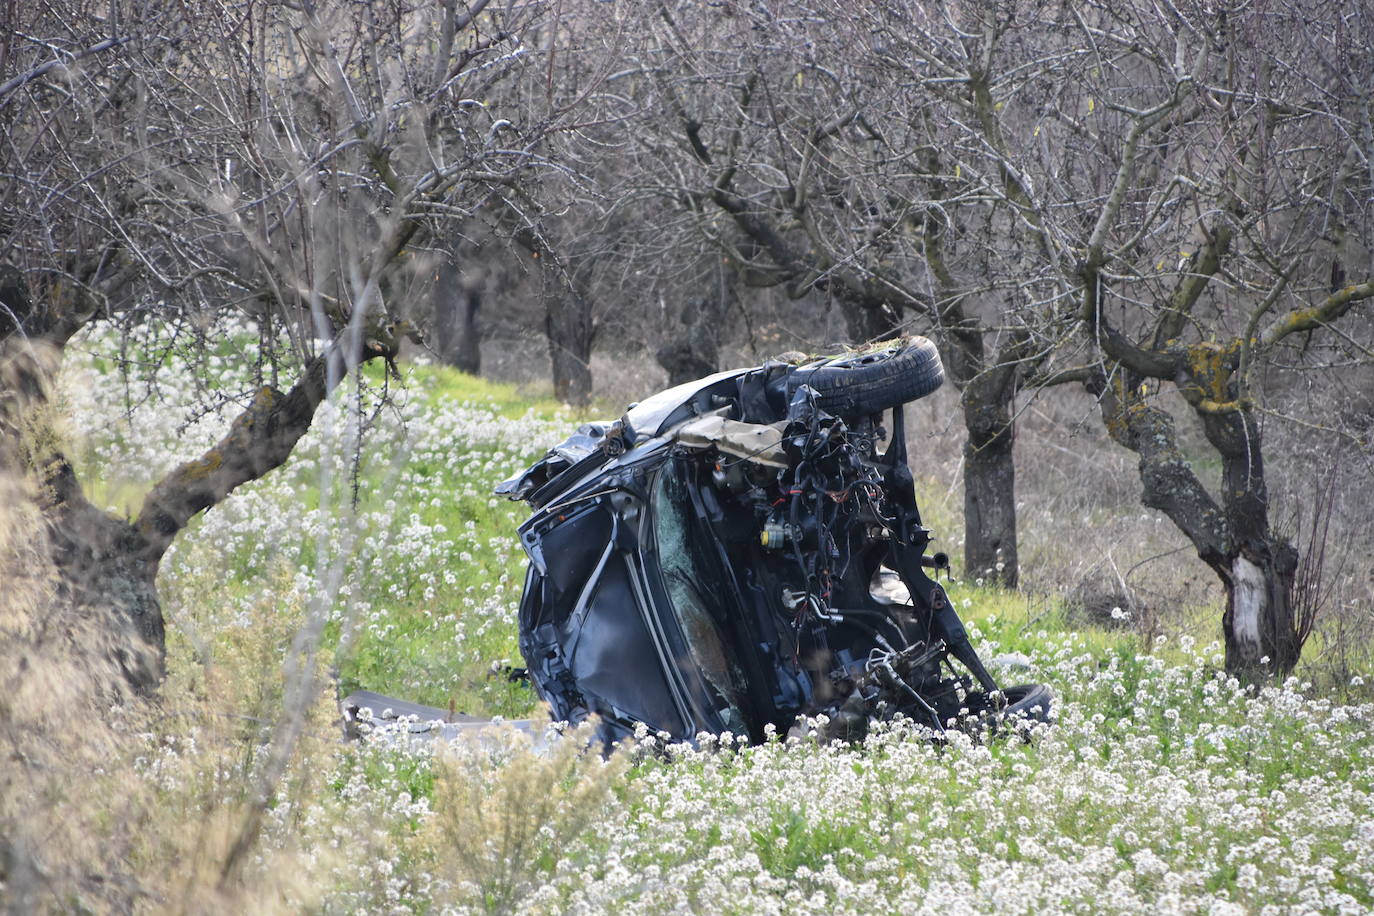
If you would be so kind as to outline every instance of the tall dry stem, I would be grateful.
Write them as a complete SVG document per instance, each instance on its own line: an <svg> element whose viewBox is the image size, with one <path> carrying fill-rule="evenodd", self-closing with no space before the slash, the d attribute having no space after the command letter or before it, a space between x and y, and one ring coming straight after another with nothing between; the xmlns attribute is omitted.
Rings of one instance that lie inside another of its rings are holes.
<svg viewBox="0 0 1374 916"><path fill-rule="evenodd" d="M432 846L442 872L452 877L455 900L497 915L518 912L522 899L533 890L539 880L568 858L573 843L593 824L606 822L606 810L616 802L611 789L628 764L621 753L604 760L590 744L593 732L585 727L569 733L539 753L526 736L511 731L486 741L468 741L452 746L436 760L436 777L433 800L434 815L421 837Z"/></svg>

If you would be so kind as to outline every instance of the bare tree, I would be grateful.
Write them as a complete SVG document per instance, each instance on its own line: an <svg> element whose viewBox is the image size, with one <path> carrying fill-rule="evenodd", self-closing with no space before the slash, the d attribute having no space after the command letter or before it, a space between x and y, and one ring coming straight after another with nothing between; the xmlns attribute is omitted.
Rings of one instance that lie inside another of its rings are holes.
<svg viewBox="0 0 1374 916"><path fill-rule="evenodd" d="M407 293L434 270L430 253L447 220L471 215L500 191L550 162L540 146L576 105L532 108L522 91L534 62L549 51L523 42L543 7L435 0L398 7L305 4L232 7L82 2L24 5L3 39L0 109L9 127L3 139L6 176L0 260L5 265L3 339L8 389L0 405L6 469L35 473L67 594L78 604L119 608L111 623L129 682L146 691L160 678L163 625L154 584L160 558L192 517L284 462L330 391L365 360L392 359L408 330ZM88 322L161 319L189 334L222 313L247 317L261 332L260 380L223 441L154 482L137 516L128 522L90 505L58 443L44 433L50 360Z"/></svg>
<svg viewBox="0 0 1374 916"><path fill-rule="evenodd" d="M1274 526L1262 443L1270 413L1269 367L1305 359L1292 342L1320 332L1348 337L1336 322L1370 295L1370 109L1374 70L1366 53L1374 23L1362 5L1293 3L1225 9L1186 4L1165 11L1143 5L1001 3L987 14L1014 26L1020 84L992 94L969 123L949 118L960 174L977 176L987 194L1001 197L1042 238L1041 253L1055 273L1045 300L1055 321L1073 321L1083 330L1080 347L1055 351L1056 380L1079 378L1101 402L1103 422L1114 440L1138 453L1144 503L1168 514L1218 576L1227 597L1224 625L1229 670L1250 677L1293 668L1312 621L1293 609L1297 550ZM1210 489L1185 458L1168 389L1176 393L1221 463L1221 480Z"/></svg>
<svg viewBox="0 0 1374 916"><path fill-rule="evenodd" d="M965 559L967 570L1014 587L1018 579L1013 448L1016 393L1066 330L1043 301L1057 287L1037 278L1051 274L1043 229L1026 219L1014 173L1002 174L998 193L991 193L952 156L950 118L973 124L995 93L1011 93L1027 79L1014 54L1000 54L1009 22L975 8L953 40L937 39L923 4L896 4L854 8L846 4L797 2L744 8L730 5L708 15L692 4L659 4L648 16L640 62L654 122L636 137L645 189L692 219L693 232L733 265L746 286L783 288L793 297L824 295L841 305L852 341L874 340L911 327L935 335L963 399L965 427ZM955 23L941 20L934 24L948 33Z"/></svg>
<svg viewBox="0 0 1374 916"><path fill-rule="evenodd" d="M1374 20L1365 8L1291 6L1182 18L1173 26L1173 46L1190 50L1197 60L1191 73L1172 63L1176 89L1149 106L1121 112L1126 122L1115 179L1083 248L1081 319L1105 359L1087 383L1102 399L1104 420L1115 439L1140 454L1145 503L1168 513L1218 575L1228 596L1224 621L1228 669L1249 677L1292 670L1313 622L1294 612L1294 583L1300 557L1288 537L1274 528L1264 457L1265 371L1297 335L1325 331L1374 291L1374 267L1367 251L1351 250L1351 228L1368 242L1371 177L1367 140L1374 71L1364 50L1374 35ZM1180 459L1170 417L1149 395L1149 380L1171 383L1192 411L1222 462L1222 480L1214 498ZM1117 255L1123 244L1150 234L1178 252L1177 277L1163 283L1138 251ZM1183 214L1164 204L1171 197L1192 199ZM1167 191L1153 175L1158 164L1171 173ZM1137 173L1151 181L1139 189ZM1179 144L1177 134L1198 138Z"/></svg>
<svg viewBox="0 0 1374 916"><path fill-rule="evenodd" d="M663 3L649 11L639 63L657 120L637 137L646 187L691 219L694 231L734 264L747 284L783 287L797 296L823 291L845 304L852 336L861 337L902 317L937 335L965 406L966 563L971 570L1000 569L1006 582L1016 581L1013 437L1018 392L1042 385L1080 379L1101 399L1107 430L1140 455L1144 500L1176 521L1227 591L1228 664L1240 673L1291 669L1310 623L1290 613L1294 550L1272 525L1260 438L1275 405L1265 387L1268 366L1300 360L1289 344L1328 327L1370 293L1358 271L1368 263L1370 77L1368 12L1358 5L1293 3L1227 10L1200 5L1064 4L1007 0L964 6L898 3L859 7L801 2L713 10ZM1224 468L1215 497L1187 466L1161 385L1179 393Z"/></svg>

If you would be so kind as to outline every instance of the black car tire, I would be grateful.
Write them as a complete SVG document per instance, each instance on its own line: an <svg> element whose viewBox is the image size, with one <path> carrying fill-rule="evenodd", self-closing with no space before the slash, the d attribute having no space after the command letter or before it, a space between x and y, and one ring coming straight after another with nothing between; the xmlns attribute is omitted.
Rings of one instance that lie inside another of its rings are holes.
<svg viewBox="0 0 1374 916"><path fill-rule="evenodd" d="M924 397L939 388L944 380L943 367L936 345L927 338L917 336L897 345L880 350L831 360L814 367L801 367L793 374L790 387L794 390L804 384L814 389L818 395L816 406L830 413L841 416L875 413Z"/></svg>
<svg viewBox="0 0 1374 916"><path fill-rule="evenodd" d="M1049 722L1053 703L1053 694L1046 686L1039 684L1028 684L1004 688L1002 692L1008 703L1002 712L1002 721L1008 724L1015 733L1026 738L1038 723Z"/></svg>

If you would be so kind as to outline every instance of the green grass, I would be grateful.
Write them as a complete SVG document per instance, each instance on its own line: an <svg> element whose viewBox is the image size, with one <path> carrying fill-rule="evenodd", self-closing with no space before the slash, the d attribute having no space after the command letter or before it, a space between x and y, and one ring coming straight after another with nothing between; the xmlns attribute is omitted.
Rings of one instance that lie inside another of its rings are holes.
<svg viewBox="0 0 1374 916"><path fill-rule="evenodd" d="M343 690L361 687L470 714L518 716L531 713L535 698L526 685L505 678L501 666L521 664L512 625L464 626L463 652L455 652L453 615L461 610L468 613L490 612L489 599L498 598L508 610L514 607L523 578L524 556L515 546L514 527L524 518L523 506L491 495L490 486L539 456L527 453L517 467L508 461L474 488L469 474L448 464L446 454L408 455L399 471L395 451L383 448L365 464L361 486L367 494L391 494L422 482L425 492L441 497L410 504L405 523L451 539L460 549L445 556L439 578L424 578L436 570L419 567L386 570L373 578L386 614L384 628L362 627L339 668ZM536 420L573 426L576 422L565 408L551 401L532 402L513 386L490 382L441 367L411 369L408 390L426 406L453 404L476 406L512 423ZM464 466L484 465L496 459L499 449L490 445L453 443L463 450ZM368 495L358 507L364 510L375 506L382 497ZM494 550L493 540L505 542Z"/></svg>
<svg viewBox="0 0 1374 916"><path fill-rule="evenodd" d="M523 581L524 557L513 536L526 507L492 495L496 482L535 460L561 433L515 454L498 440L463 441L411 435L436 410L456 410L513 427L536 424L570 432L581 420L552 400L532 400L514 386L494 383L442 367L410 367L401 386L389 383L408 419L398 419L392 407L375 414L382 424L364 435L362 454L325 477L320 459L329 445L307 437L288 463L191 522L161 576L164 600L175 612L172 646L204 662L224 653L215 644L238 638L212 608L249 607L293 576L313 576L346 551L351 603L365 609L350 626L344 613L327 628L342 691L364 688L467 713L514 716L530 714L536 699L526 685L505 678L500 666L521 664L510 619ZM145 463L122 460L102 461L95 441L77 441L73 449L89 499L127 515L135 514L153 480L132 478ZM269 537L258 533L266 513L300 521L322 511L355 524L324 536L285 524ZM138 425L168 418L137 416L104 430L101 442L114 456ZM365 370L364 411L370 418L384 379L384 368L371 363ZM196 454L169 432L168 449L181 461ZM428 562L410 562L418 548L443 544ZM473 615L490 615L490 625L472 624ZM357 391L346 384L336 395L355 398ZM254 511L241 509L250 498L262 504ZM189 640L177 627L200 634Z"/></svg>
<svg viewBox="0 0 1374 916"><path fill-rule="evenodd" d="M291 829L339 840L346 868L314 877L334 910L426 910L490 904L516 880L497 863L472 868L447 857L450 836L545 837L514 871L530 879L520 911L907 912L917 908L912 893L950 894L969 910L1150 912L1177 907L1171 893L1254 910L1276 900L1282 909L1336 909L1338 904L1305 904L1295 895L1311 885L1356 906L1374 906L1369 871L1355 851L1371 822L1370 712L1294 685L1244 692L1221 673L1219 650L1186 629L1168 628L1165 638L1082 625L1058 595L1028 595L953 580L945 585L983 658L1025 663L1000 676L1006 682L1044 682L1056 692L1060 723L1033 741L932 741L900 725L880 727L860 746L837 746L784 737L758 747L655 748L611 778L590 758L547 770L516 750L453 749L464 762L445 791L442 760L404 748L340 746L330 724L312 745L324 759L316 792L275 811ZM282 700L281 660L304 621L323 601L330 616L324 659L343 693L357 687L480 715L539 715L531 691L501 675L502 663L519 665L514 618L525 562L514 536L526 507L491 496L491 488L572 430L579 418L550 401L439 368L410 369L396 409L380 412L356 463L321 423L288 464L212 509L180 538L159 580L169 618L170 687L233 709L232 798L245 798L261 745ZM78 449L92 494L130 505L147 482L116 478L116 470L153 464L121 460L119 450ZM919 480L922 509L947 551L962 523L943 483ZM499 790L521 800L504 811L478 805ZM597 777L605 781L593 811L578 793ZM169 428L162 458L190 448ZM483 888L475 898L448 879L461 873ZM535 817L535 801L557 801Z"/></svg>
<svg viewBox="0 0 1374 916"><path fill-rule="evenodd" d="M269 489L282 510L302 517L322 507L354 508L371 523L358 533L354 598L369 609L354 627L337 620L328 626L332 650L347 632L351 637L336 658L341 691L364 688L470 714L518 716L531 714L536 699L525 684L507 679L501 668L521 665L511 616L523 582L524 558L514 539L515 527L525 518L524 505L491 497L491 485L540 456L540 447L514 457L496 441L455 441L448 447L410 449L380 428L366 435L362 455L322 491L318 445L304 445L288 464L243 490ZM201 606L214 601L247 605L261 598L265 584L327 565L333 541L302 531L283 530L269 545L239 525L214 527L198 517L179 541L182 566L197 570L214 567L219 573L209 593L198 578L170 572L167 588L172 605ZM364 367L365 410L385 384L415 415L456 405L492 415L502 423L550 425L548 446L583 420L549 399L533 400L522 390L441 367L407 367L401 387L376 363ZM1069 628L1061 606L1050 600L1030 600L1018 594L953 581L947 586L960 612L980 637L994 640L1004 651L1027 652L1045 635ZM152 481L127 479L128 466L102 466L90 447L78 449L90 499L132 514ZM367 548L371 539L401 539L406 529L435 532L428 540L446 539L456 546L427 566L406 564L404 554ZM930 524L946 534L959 524L940 484L918 481ZM1104 631L1090 633L1094 651L1134 643L1129 635ZM491 614L495 606L505 614L484 627L464 615ZM236 495L210 517L232 511ZM192 654L213 656L214 649L203 645ZM347 385L339 396L357 396Z"/></svg>

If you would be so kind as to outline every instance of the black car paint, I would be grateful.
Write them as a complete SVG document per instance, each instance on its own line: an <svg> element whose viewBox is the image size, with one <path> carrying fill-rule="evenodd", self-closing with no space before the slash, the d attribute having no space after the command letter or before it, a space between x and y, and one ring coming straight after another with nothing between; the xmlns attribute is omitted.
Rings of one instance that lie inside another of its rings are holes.
<svg viewBox="0 0 1374 916"><path fill-rule="evenodd" d="M606 742L618 740L642 725L679 741L729 730L760 742L770 727L784 733L800 715L827 714L835 736L858 737L871 719L902 713L941 730L952 717L995 709L999 695L941 585L925 571L948 562L926 555L931 534L922 524L905 455L903 408L893 409L887 449L878 453L882 432L876 416L836 418L814 408L798 369L772 362L758 369L722 373L666 391L633 407L617 422L588 425L497 491L529 502L536 511L519 529L530 563L520 614L520 645L532 682L557 719L575 722L596 713ZM797 479L805 466L814 478L808 487L771 469L680 446L672 435L682 424L716 410L750 423L787 423L785 441ZM911 607L883 605L870 588L887 567L911 594ZM942 670L949 654L973 676ZM843 490L816 488L814 479L835 480ZM672 555L661 556L664 538L674 539ZM818 564L844 564L838 574ZM669 518L675 499L682 519ZM676 540L671 524L687 526ZM835 542L836 525L847 542Z"/></svg>

